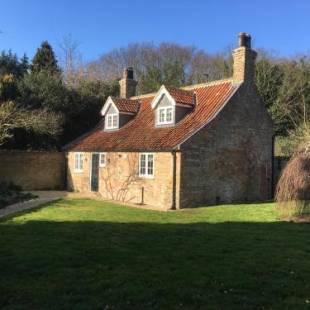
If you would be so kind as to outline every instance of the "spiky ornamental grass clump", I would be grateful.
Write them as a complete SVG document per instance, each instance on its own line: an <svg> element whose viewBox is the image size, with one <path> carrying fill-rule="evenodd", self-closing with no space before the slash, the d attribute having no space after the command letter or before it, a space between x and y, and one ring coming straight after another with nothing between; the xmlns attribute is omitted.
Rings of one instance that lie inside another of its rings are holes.
<svg viewBox="0 0 310 310"><path fill-rule="evenodd" d="M299 146L293 155L283 172L277 185L276 192L276 199L277 203L276 207L283 218L300 218L305 217L310 219L310 134L310 128L309 124L304 124L303 133L297 140Z"/></svg>

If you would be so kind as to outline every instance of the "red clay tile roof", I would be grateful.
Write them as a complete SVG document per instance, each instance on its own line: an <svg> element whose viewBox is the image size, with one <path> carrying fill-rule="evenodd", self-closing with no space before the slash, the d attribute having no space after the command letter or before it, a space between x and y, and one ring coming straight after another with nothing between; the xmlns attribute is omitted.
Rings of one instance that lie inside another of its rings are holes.
<svg viewBox="0 0 310 310"><path fill-rule="evenodd" d="M155 122L154 111L151 106L153 96L147 97L143 96L140 100L140 108L137 115L130 121L120 129L112 132L104 131L102 124L87 134L67 145L64 149L72 151L149 151L172 150L214 118L234 92L238 86L233 85L231 81L223 81L222 83L218 83L192 88L191 91L196 93L196 105L187 115L174 126L170 127L155 128Z"/></svg>
<svg viewBox="0 0 310 310"><path fill-rule="evenodd" d="M175 100L178 105L193 106L195 105L195 93L192 91L185 90L171 87L166 87L166 88L170 94Z"/></svg>
<svg viewBox="0 0 310 310"><path fill-rule="evenodd" d="M121 98L111 97L117 108L118 108L119 112L134 114L138 113L139 108L140 104L138 100L134 100L126 99Z"/></svg>

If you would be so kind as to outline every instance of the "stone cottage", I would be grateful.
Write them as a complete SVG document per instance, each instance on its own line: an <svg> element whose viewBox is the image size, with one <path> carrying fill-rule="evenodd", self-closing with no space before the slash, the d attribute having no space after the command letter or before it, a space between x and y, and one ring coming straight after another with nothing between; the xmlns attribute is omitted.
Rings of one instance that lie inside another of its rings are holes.
<svg viewBox="0 0 310 310"><path fill-rule="evenodd" d="M84 192L97 192L102 198L155 206L161 209L174 209L223 203L270 200L272 192L273 124L259 95L254 82L254 70L256 53L251 47L251 36L242 32L239 36L239 45L233 52L233 76L228 79L178 88L161 86L157 93L135 96L136 84L132 68L126 69L120 83L120 98L109 97L104 104L101 112L103 121L94 129L66 146L67 158L67 182L69 190Z"/></svg>

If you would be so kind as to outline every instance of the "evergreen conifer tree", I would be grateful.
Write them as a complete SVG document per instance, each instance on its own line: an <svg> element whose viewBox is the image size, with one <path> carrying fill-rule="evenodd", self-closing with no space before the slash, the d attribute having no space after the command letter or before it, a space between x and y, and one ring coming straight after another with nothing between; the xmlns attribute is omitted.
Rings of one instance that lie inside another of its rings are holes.
<svg viewBox="0 0 310 310"><path fill-rule="evenodd" d="M54 52L50 44L46 41L44 41L38 49L32 61L32 71L33 73L37 73L43 71L45 71L52 74L52 75L56 75L60 73L61 71L59 67L58 68L57 60L55 56Z"/></svg>

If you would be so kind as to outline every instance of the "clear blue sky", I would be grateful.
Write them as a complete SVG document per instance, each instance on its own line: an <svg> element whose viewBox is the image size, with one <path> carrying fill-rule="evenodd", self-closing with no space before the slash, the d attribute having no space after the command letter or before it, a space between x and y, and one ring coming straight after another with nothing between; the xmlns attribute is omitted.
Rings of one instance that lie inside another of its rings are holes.
<svg viewBox="0 0 310 310"><path fill-rule="evenodd" d="M145 0L51 0L0 0L1 7L0 16L0 50L11 49L20 56L25 52L31 58L36 49L43 40L48 40L57 51L63 36L71 34L74 40L80 43L79 49L85 60L91 60L116 47L126 46L129 42L153 42L172 41L186 45L194 45L211 53L236 44L236 36L241 30L252 34L254 46L274 50L281 56L289 56L310 51L310 0L233 0L155 0L151 1Z"/></svg>

